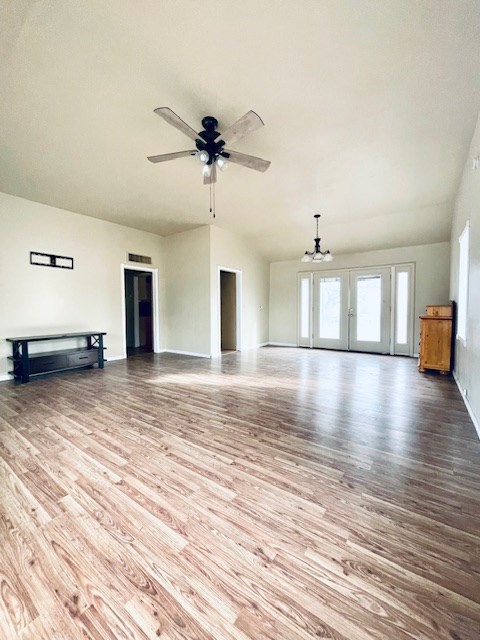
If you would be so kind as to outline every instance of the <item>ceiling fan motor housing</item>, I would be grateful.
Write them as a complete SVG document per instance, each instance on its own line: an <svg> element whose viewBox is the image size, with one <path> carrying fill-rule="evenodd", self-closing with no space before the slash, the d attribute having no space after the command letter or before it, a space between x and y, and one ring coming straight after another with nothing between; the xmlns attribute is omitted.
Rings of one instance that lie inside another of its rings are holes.
<svg viewBox="0 0 480 640"><path fill-rule="evenodd" d="M207 151L209 158L206 164L211 166L220 155L226 158L230 157L228 153L224 151L224 147L225 143L222 139L216 140L221 134L215 129L218 125L217 119L212 116L205 116L202 120L203 131L199 132L199 138L195 141L197 149L200 151Z"/></svg>

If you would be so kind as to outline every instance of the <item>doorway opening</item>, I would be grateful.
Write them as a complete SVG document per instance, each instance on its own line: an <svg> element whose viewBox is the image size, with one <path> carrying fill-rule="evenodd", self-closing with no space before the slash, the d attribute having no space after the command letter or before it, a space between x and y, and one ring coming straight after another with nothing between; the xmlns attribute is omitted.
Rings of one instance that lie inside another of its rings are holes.
<svg viewBox="0 0 480 640"><path fill-rule="evenodd" d="M220 343L222 353L232 351L236 351L238 347L237 342L237 278L235 272L220 270Z"/></svg>
<svg viewBox="0 0 480 640"><path fill-rule="evenodd" d="M154 348L153 311L153 298L152 273L137 270L125 269L124 274L125 300L125 317L126 351L127 357L153 352Z"/></svg>

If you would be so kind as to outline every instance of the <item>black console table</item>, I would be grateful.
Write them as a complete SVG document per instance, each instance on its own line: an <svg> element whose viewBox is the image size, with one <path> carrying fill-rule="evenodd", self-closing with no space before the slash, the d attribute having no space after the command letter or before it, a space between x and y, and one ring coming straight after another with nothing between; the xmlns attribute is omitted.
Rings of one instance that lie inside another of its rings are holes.
<svg viewBox="0 0 480 640"><path fill-rule="evenodd" d="M12 343L13 355L8 357L13 363L13 370L8 372L23 383L29 382L30 376L70 369L84 367L90 367L97 363L99 368L104 368L104 354L103 337L106 332L79 332L75 333L5 338L8 342ZM41 342L70 339L72 338L85 338L86 342L84 347L50 351L29 354L28 344L34 342Z"/></svg>

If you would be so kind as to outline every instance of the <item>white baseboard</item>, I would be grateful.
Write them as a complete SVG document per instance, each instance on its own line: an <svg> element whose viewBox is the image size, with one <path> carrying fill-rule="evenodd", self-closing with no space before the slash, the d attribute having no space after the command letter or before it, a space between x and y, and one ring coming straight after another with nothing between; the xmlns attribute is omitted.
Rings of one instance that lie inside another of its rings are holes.
<svg viewBox="0 0 480 640"><path fill-rule="evenodd" d="M13 380L13 375L9 374L1 374L0 377L0 382L4 381Z"/></svg>
<svg viewBox="0 0 480 640"><path fill-rule="evenodd" d="M125 354L121 355L115 356L108 356L110 357L106 358L106 362L111 362L124 359L127 359L127 355ZM165 352L164 348L156 351L152 352L160 354Z"/></svg>
<svg viewBox="0 0 480 640"><path fill-rule="evenodd" d="M211 354L205 353L200 353L187 351L179 350L165 349L164 352L166 353L170 353L180 355L192 356L194 357L209 358L209 359L212 357Z"/></svg>
<svg viewBox="0 0 480 640"><path fill-rule="evenodd" d="M263 343L260 343L255 345L251 345L243 346L234 351L228 352L228 354L238 352L245 352L251 350L258 349L269 345L268 341ZM218 358L222 356L223 355L221 351L219 353L218 351L212 353L211 358Z"/></svg>
<svg viewBox="0 0 480 640"><path fill-rule="evenodd" d="M465 405L472 421L474 425L478 437L480 440L480 423L475 415L466 395L464 390L462 388L455 371L452 371L452 374L455 381L462 397Z"/></svg>
<svg viewBox="0 0 480 640"><path fill-rule="evenodd" d="M269 346L289 347L296 347L299 346L295 343L291 343L273 342L269 342L264 346L268 345Z"/></svg>
<svg viewBox="0 0 480 640"><path fill-rule="evenodd" d="M263 342L265 343L261 343L253 345L242 346L242 348L238 350L240 351L244 351L256 349L267 346L270 343L266 342Z"/></svg>

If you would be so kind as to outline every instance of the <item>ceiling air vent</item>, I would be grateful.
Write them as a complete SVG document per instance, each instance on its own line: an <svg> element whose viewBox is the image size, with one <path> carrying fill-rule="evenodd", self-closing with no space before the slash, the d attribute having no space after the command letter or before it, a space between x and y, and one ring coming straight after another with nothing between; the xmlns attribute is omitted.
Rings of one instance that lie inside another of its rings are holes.
<svg viewBox="0 0 480 640"><path fill-rule="evenodd" d="M128 253L128 261L133 262L145 264L152 264L152 260L151 257L139 255L131 253Z"/></svg>

